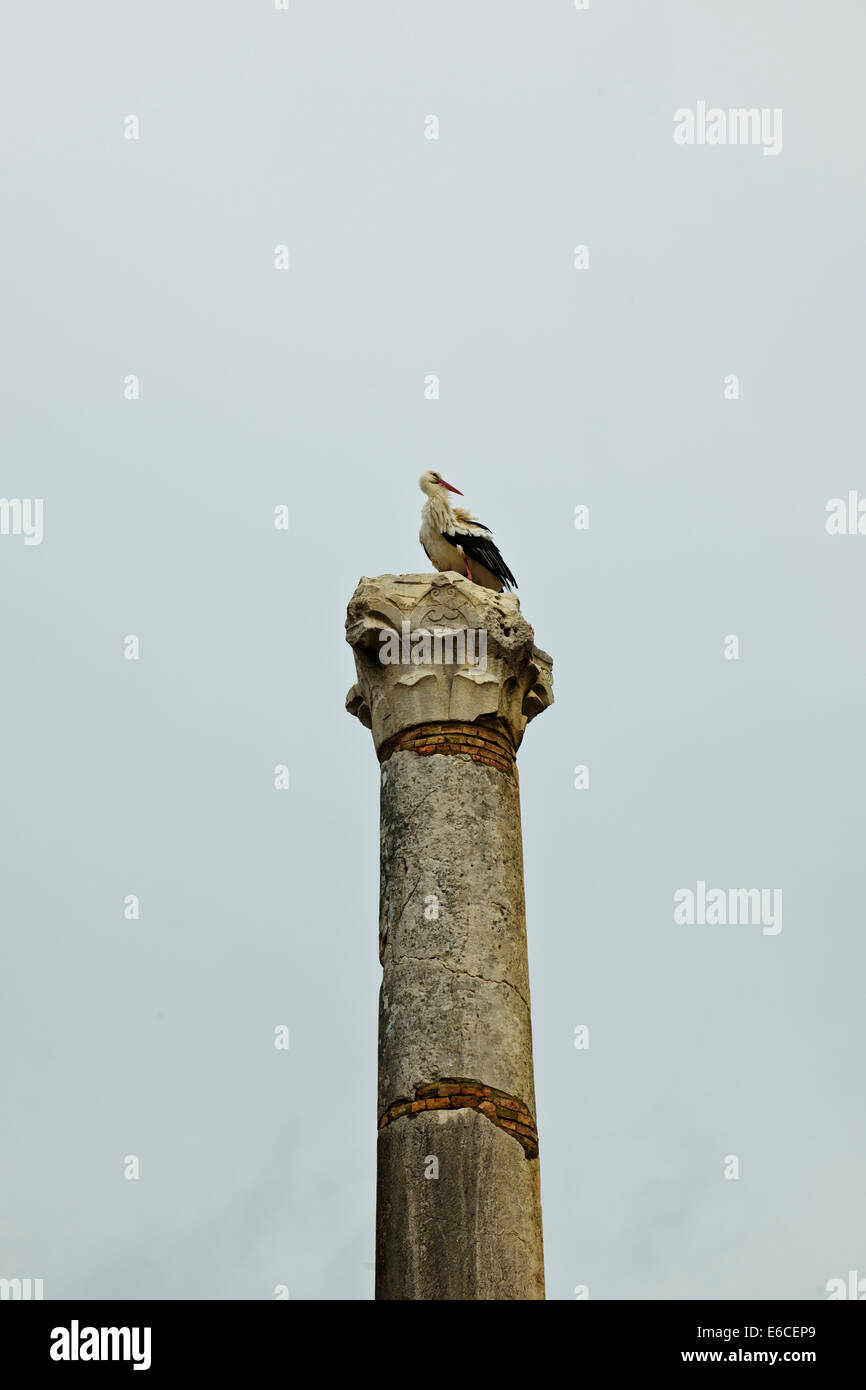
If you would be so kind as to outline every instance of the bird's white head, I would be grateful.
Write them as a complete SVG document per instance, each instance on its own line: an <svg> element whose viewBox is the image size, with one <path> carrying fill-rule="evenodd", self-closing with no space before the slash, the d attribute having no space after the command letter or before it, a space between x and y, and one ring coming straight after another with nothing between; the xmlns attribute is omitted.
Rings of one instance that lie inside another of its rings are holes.
<svg viewBox="0 0 866 1390"><path fill-rule="evenodd" d="M440 473L434 470L426 470L419 479L419 487L428 497L443 496L439 489L445 489L458 495L463 495L458 489L443 479Z"/></svg>

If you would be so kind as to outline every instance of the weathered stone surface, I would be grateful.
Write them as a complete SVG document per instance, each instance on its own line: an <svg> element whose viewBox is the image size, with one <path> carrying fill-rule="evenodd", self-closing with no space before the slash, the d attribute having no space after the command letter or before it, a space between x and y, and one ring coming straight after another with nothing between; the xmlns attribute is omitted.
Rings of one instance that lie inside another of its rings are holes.
<svg viewBox="0 0 866 1390"><path fill-rule="evenodd" d="M381 768L381 851L380 952L384 976L380 996L379 1112L417 1087L443 1077L467 1076L521 1098L534 1116L529 989L526 946L519 795L515 779L464 758L395 753Z"/></svg>
<svg viewBox="0 0 866 1390"><path fill-rule="evenodd" d="M551 658L535 647L533 630L522 616L516 595L486 590L463 577L449 572L430 575L389 575L361 579L347 611L346 636L355 653L357 681L347 695L346 708L372 731L377 753L385 740L406 728L430 721L496 719L507 731L515 748L519 747L527 723L552 702ZM402 632L402 622L408 622L412 631L443 629L486 633L486 669L446 662L433 665L381 664L382 631Z"/></svg>
<svg viewBox="0 0 866 1390"><path fill-rule="evenodd" d="M544 1298L543 1257L538 1162L528 1160L518 1142L474 1110L429 1110L414 1118L404 1117L387 1126L378 1135L378 1169L376 1299L459 1300L532 1300ZM438 1158L438 1177L424 1177L432 1168L430 1157Z"/></svg>

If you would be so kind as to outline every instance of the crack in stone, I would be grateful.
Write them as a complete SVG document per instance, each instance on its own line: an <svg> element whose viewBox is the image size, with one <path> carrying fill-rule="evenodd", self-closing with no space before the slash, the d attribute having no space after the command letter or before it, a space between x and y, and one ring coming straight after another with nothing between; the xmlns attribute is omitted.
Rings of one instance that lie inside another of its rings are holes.
<svg viewBox="0 0 866 1390"><path fill-rule="evenodd" d="M423 803L431 797L439 788L433 786L429 791L422 796L416 804L408 811L404 813L401 810L400 815L401 820L410 821Z"/></svg>
<svg viewBox="0 0 866 1390"><path fill-rule="evenodd" d="M404 952L396 963L403 960L412 960L441 965L452 973L459 974L487 983L503 985L513 990L529 1013L530 1006L527 1000L513 983L504 979L495 979L474 973L460 967L453 966L439 956L419 956Z"/></svg>
<svg viewBox="0 0 866 1390"><path fill-rule="evenodd" d="M420 872L409 893L404 900L393 922L389 922L387 914L385 919L386 923L382 936L380 951L380 962L383 963L384 955L392 929L396 931L408 906L415 894L421 881ZM387 908L390 913L390 897Z"/></svg>
<svg viewBox="0 0 866 1390"><path fill-rule="evenodd" d="M405 898L396 918L392 924L393 930L398 927L408 906L415 894L421 881L421 875L420 872L406 898Z"/></svg>

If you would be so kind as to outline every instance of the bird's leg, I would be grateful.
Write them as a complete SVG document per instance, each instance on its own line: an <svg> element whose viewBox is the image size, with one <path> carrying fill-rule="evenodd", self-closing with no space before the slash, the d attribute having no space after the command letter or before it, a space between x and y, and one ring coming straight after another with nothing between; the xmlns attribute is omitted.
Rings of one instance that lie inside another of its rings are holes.
<svg viewBox="0 0 866 1390"><path fill-rule="evenodd" d="M472 576L470 568L467 560L464 554L464 563L466 570L467 576L470 581L474 582Z"/></svg>

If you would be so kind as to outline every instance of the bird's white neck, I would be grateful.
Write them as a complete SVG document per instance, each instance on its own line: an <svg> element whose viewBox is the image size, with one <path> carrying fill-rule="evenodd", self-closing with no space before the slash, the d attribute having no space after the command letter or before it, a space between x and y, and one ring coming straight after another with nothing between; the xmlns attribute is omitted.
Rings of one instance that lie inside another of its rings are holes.
<svg viewBox="0 0 866 1390"><path fill-rule="evenodd" d="M437 489L430 494L423 510L426 512L431 522L439 532L449 528L454 519L454 515L448 499L438 488Z"/></svg>

